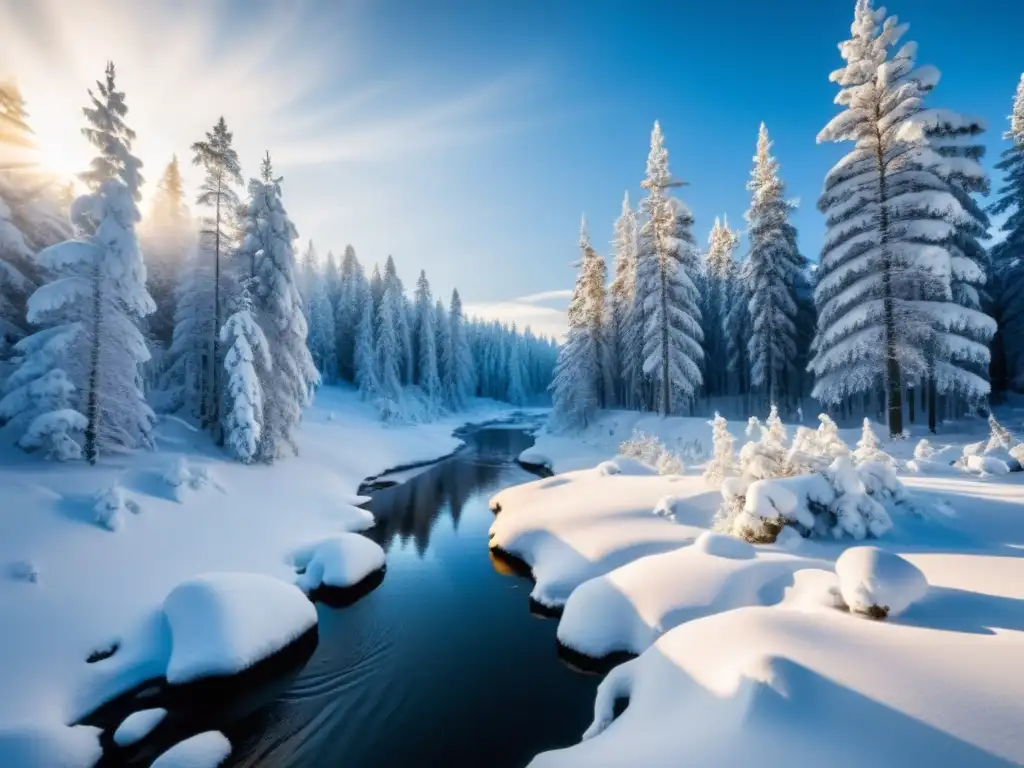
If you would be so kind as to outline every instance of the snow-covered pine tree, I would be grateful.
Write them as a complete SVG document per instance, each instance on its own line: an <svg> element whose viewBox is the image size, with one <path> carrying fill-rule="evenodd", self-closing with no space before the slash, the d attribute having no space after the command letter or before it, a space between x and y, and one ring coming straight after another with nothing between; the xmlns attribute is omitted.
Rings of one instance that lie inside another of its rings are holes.
<svg viewBox="0 0 1024 768"><path fill-rule="evenodd" d="M304 406L308 404L312 387L320 380L307 345L308 329L303 315L302 302L296 282L296 262L294 248L297 232L286 212L281 197L281 178L274 176L268 152L261 170L261 179L252 179L249 185L250 199L245 218L245 250L254 255L253 303L257 319L266 335L272 366L263 384L264 418L259 451L260 460L271 462L284 456L287 448L297 453L294 436Z"/></svg>
<svg viewBox="0 0 1024 768"><path fill-rule="evenodd" d="M415 323L417 363L415 378L432 408L440 408L443 403L443 389L438 370L437 330L435 326L435 312L430 287L425 272L421 271L417 284L415 296Z"/></svg>
<svg viewBox="0 0 1024 768"><path fill-rule="evenodd" d="M796 228L788 221L794 205L785 199L783 183L779 177L777 160L770 154L772 143L763 122L760 127L753 169L747 187L752 195L751 205L747 213L749 250L745 275L750 293L749 310L752 321L748 345L751 368L751 385L764 389L773 408L790 395L786 390L787 377L797 354L797 330L794 322L797 312L797 284L799 275L806 265L798 250Z"/></svg>
<svg viewBox="0 0 1024 768"><path fill-rule="evenodd" d="M154 417L142 394L140 367L150 356L137 324L155 308L145 286L146 274L134 229L140 217L131 192L119 178L104 180L95 193L79 198L74 205L75 219L86 223L90 234L43 249L36 261L54 278L34 292L28 302L28 321L43 329L19 342L15 349L24 355L21 366L9 379L7 395L0 403L0 415L6 419L22 418L26 428L19 444L28 449L39 448L59 459L78 458L83 450L87 460L94 465L102 452L150 445ZM105 141L116 144L120 139L116 134L105 134ZM84 433L84 442L78 443L79 433Z"/></svg>
<svg viewBox="0 0 1024 768"><path fill-rule="evenodd" d="M99 152L92 160L88 171L81 173L79 177L91 191L97 192L107 179L118 178L125 184L135 202L141 200L141 188L143 181L141 174L142 162L130 152L136 133L123 122L127 111L124 92L117 91L114 63L107 62L104 81L96 81L97 93L88 90L91 105L82 109L88 124L81 132Z"/></svg>
<svg viewBox="0 0 1024 768"><path fill-rule="evenodd" d="M567 310L568 328L565 341L560 347L549 390L552 398L552 424L560 429L574 429L586 427L600 407L600 402L588 323L587 302L587 267L585 259L577 263L579 272Z"/></svg>
<svg viewBox="0 0 1024 768"><path fill-rule="evenodd" d="M323 271L327 286L328 298L331 304L332 309L337 306L341 293L341 276L338 262L332 250L328 250Z"/></svg>
<svg viewBox="0 0 1024 768"><path fill-rule="evenodd" d="M226 380L226 405L224 417L225 444L231 456L244 463L251 463L258 454L263 426L263 391L261 381L268 377L272 365L267 340L254 315L247 285L244 285L235 310L228 318L220 332L220 340L225 349L224 362Z"/></svg>
<svg viewBox="0 0 1024 768"><path fill-rule="evenodd" d="M375 317L379 311L380 306L383 299L385 287L378 263L374 265L369 281L369 289L373 304L373 310Z"/></svg>
<svg viewBox="0 0 1024 768"><path fill-rule="evenodd" d="M240 202L234 187L243 184L237 151L232 146L233 134L227 130L225 119L221 117L211 130L206 133L206 139L192 143L193 164L204 169L205 174L196 203L208 212L202 219L200 237L206 246L199 251L200 255L210 254L213 259L213 301L211 381L213 396L210 403L212 409L206 415L206 426L218 429L220 424L219 408L221 395L220 374L221 361L219 343L222 304L226 296L222 280L222 260L232 239L229 229L232 213L239 208ZM250 250L250 276L255 274L255 253Z"/></svg>
<svg viewBox="0 0 1024 768"><path fill-rule="evenodd" d="M147 287L156 304L156 311L147 320L147 331L162 349L166 349L172 342L176 302L175 298L179 275L190 254L194 237L191 218L186 204L178 160L175 155L166 168L158 184L149 215L143 222L140 238L143 244L147 267Z"/></svg>
<svg viewBox="0 0 1024 768"><path fill-rule="evenodd" d="M702 308L705 360L705 389L709 396L721 396L729 393L729 354L727 342L726 326L732 282L737 274L733 254L738 244L738 237L728 226L728 221L716 217L708 239L709 246L704 258L704 274L705 294Z"/></svg>
<svg viewBox="0 0 1024 768"><path fill-rule="evenodd" d="M506 372L507 387L503 399L516 406L524 406L527 401L527 395L523 379L522 361L520 352L521 342L515 325L513 324L509 338L509 353L507 357Z"/></svg>
<svg viewBox="0 0 1024 768"><path fill-rule="evenodd" d="M584 303L584 311L586 319L588 353L593 360L588 369L593 371L595 389L600 406L607 404L611 395L612 383L607 366L607 344L605 323L606 315L606 290L607 272L604 260L592 247L585 216L581 221L579 246L581 251L581 265L585 298Z"/></svg>
<svg viewBox="0 0 1024 768"><path fill-rule="evenodd" d="M703 475L704 479L713 484L717 485L734 471L735 459L733 448L734 439L729 431L727 422L717 411L713 419L709 422L712 427L713 455L707 465Z"/></svg>
<svg viewBox="0 0 1024 768"><path fill-rule="evenodd" d="M846 66L832 73L841 90L835 101L846 108L819 133L818 141L853 141L855 148L829 171L818 207L826 215L827 231L814 293L819 316L812 370L816 377L814 397L830 404L885 386L890 434L903 433L903 389L905 382L923 380L929 369L928 351L937 331L974 320L950 302L949 243L965 213L938 169L945 161L929 147L923 128L914 119L923 111L922 98L938 81L937 69L915 66L916 45L908 43L894 51L907 28L866 0L858 0L851 38L839 47Z"/></svg>
<svg viewBox="0 0 1024 768"><path fill-rule="evenodd" d="M962 404L976 405L987 397L990 391L989 370L991 359L989 345L995 332L995 323L983 313L983 303L989 303L982 292L990 269L989 254L980 241L988 238L989 222L987 214L974 198L974 194L987 195L990 190L989 180L980 162L986 151L980 137L985 129L984 121L944 109L930 109L918 115L914 120L924 127L931 148L946 161L934 167L962 208L949 219L955 229L948 241L950 294L941 294L937 299L951 304L957 319L939 328L930 352L931 360L928 382L929 428L934 432L937 427L937 393L952 396ZM913 403L914 394L912 390L908 395L908 402Z"/></svg>
<svg viewBox="0 0 1024 768"><path fill-rule="evenodd" d="M367 300L362 303L361 315L355 329L354 358L354 379L362 399L373 402L379 397L380 387L377 369L373 310L371 301L367 294Z"/></svg>
<svg viewBox="0 0 1024 768"><path fill-rule="evenodd" d="M369 287L365 274L352 246L347 244L342 261L340 279L340 293L338 302L335 307L335 332L338 349L339 372L342 379L351 382L356 382L355 350L356 346L357 330L363 315L364 304L370 302Z"/></svg>
<svg viewBox="0 0 1024 768"><path fill-rule="evenodd" d="M337 349L334 316L329 298L326 276L316 275L312 285L312 290L308 312L309 318L309 349L321 380L328 383L334 381L338 372Z"/></svg>
<svg viewBox="0 0 1024 768"><path fill-rule="evenodd" d="M629 408L636 407L635 394L642 377L641 337L633 313L636 290L637 254L637 219L626 191L623 199L621 213L615 225L615 233L612 246L614 257L614 278L608 290L607 327L607 368L614 385L614 390L608 400L609 404Z"/></svg>
<svg viewBox="0 0 1024 768"><path fill-rule="evenodd" d="M667 195L666 190L676 185L669 172L668 155L659 123L655 122L651 137L651 148L647 165L647 175L643 185L649 192L642 205L647 217L640 233L637 292L643 306L645 319L643 341L644 373L654 382L658 412L664 417L681 412L682 405L695 397L702 383L701 365L703 356L698 292L694 280L699 272L699 263L692 231L693 217L682 202Z"/></svg>
<svg viewBox="0 0 1024 768"><path fill-rule="evenodd" d="M442 389L442 399L446 404L448 398L446 385L449 379L448 369L449 359L449 345L450 341L449 328L449 317L441 299L437 298L434 307L434 321L438 367L438 373Z"/></svg>
<svg viewBox="0 0 1024 768"><path fill-rule="evenodd" d="M458 411L467 408L475 386L475 374L465 318L462 312L462 305L458 290L453 289L445 331L447 338L444 359L445 380L444 385L447 403L452 410Z"/></svg>
<svg viewBox="0 0 1024 768"><path fill-rule="evenodd" d="M393 323L398 343L401 381L404 385L413 383L414 359L411 326L409 319L408 304L405 297L404 285L397 274L397 270L393 258L389 255L386 261L383 280L385 290L389 287L393 287L397 299L394 303L392 309L394 313Z"/></svg>
<svg viewBox="0 0 1024 768"><path fill-rule="evenodd" d="M723 320L728 372L732 381L730 391L743 396L749 395L751 377L750 373L751 363L748 352L749 330L752 322L749 309L750 301L750 287L748 277L748 263L744 261L739 263L734 263L732 279L727 283L728 307Z"/></svg>
<svg viewBox="0 0 1024 768"><path fill-rule="evenodd" d="M401 411L402 397L401 372L401 348L395 323L402 297L398 293L395 283L387 283L376 318L376 370L379 386L379 404L384 415L396 414Z"/></svg>
<svg viewBox="0 0 1024 768"><path fill-rule="evenodd" d="M991 248L993 268L993 306L999 329L993 343L996 390L1003 391L1010 388L1024 389L1024 74L1022 74L1016 92L1010 117L1010 127L1002 136L1010 145L1002 152L1000 161L995 166L1004 176L1004 181L988 211L995 216L1007 216L1000 228L1003 239Z"/></svg>

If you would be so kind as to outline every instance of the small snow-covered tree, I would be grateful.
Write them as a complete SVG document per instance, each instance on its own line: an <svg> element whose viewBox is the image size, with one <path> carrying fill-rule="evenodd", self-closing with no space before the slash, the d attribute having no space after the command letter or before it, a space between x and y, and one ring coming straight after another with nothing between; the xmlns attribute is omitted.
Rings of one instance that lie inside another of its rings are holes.
<svg viewBox="0 0 1024 768"><path fill-rule="evenodd" d="M443 400L443 389L438 369L437 330L435 326L435 312L430 287L425 272L421 271L417 284L415 299L415 316L416 350L418 358L415 377L429 404L435 408L441 407Z"/></svg>
<svg viewBox="0 0 1024 768"><path fill-rule="evenodd" d="M789 220L794 205L785 199L783 183L779 177L777 160L770 154L771 144L766 127L762 122L760 129L752 174L747 186L752 195L751 206L747 213L749 250L744 276L749 288L749 310L752 322L748 347L751 364L751 386L764 388L773 408L787 395L786 383L797 354L797 330L794 322L797 314L797 280L806 263L797 248L797 232Z"/></svg>
<svg viewBox="0 0 1024 768"><path fill-rule="evenodd" d="M166 349L171 344L175 325L176 293L180 271L185 265L192 250L194 237L193 226L185 199L184 188L176 155L166 168L158 184L148 217L143 220L140 236L146 256L147 268L147 287L155 302L156 310L147 322L148 331L160 347Z"/></svg>
<svg viewBox="0 0 1024 768"><path fill-rule="evenodd" d="M264 416L259 453L261 460L270 462L284 456L287 448L296 453L294 435L304 406L308 405L311 389L319 380L307 343L308 332L296 279L296 263L294 249L297 232L286 212L281 197L281 179L274 176L268 153L261 170L261 179L252 179L249 185L250 199L245 212L245 250L254 255L253 303L257 319L266 336L272 367L263 384Z"/></svg>
<svg viewBox="0 0 1024 768"><path fill-rule="evenodd" d="M850 451L839 435L839 428L832 418L823 413L818 416L820 423L817 431L817 450L821 455L833 458L848 455Z"/></svg>
<svg viewBox="0 0 1024 768"><path fill-rule="evenodd" d="M396 293L397 287L393 283L386 286L376 318L376 372L381 403L391 414L399 411L402 398L401 371L401 348L395 323L401 296Z"/></svg>
<svg viewBox="0 0 1024 768"><path fill-rule="evenodd" d="M716 412L713 420L709 422L712 427L713 456L705 468L704 479L713 484L718 484L733 472L735 464L735 458L733 448L733 437L729 431L727 422L720 414Z"/></svg>
<svg viewBox="0 0 1024 768"><path fill-rule="evenodd" d="M560 347L550 388L552 399L552 421L557 428L568 429L585 427L592 419L600 405L591 339L589 332L587 310L588 294L586 290L587 280L587 266L584 259L578 262L579 272L568 307L567 315L568 329L565 342Z"/></svg>
<svg viewBox="0 0 1024 768"><path fill-rule="evenodd" d="M603 405L608 403L612 385L607 366L607 334L605 325L606 315L606 287L607 272L604 260L592 247L585 217L581 221L579 246L581 250L581 289L584 294L583 310L586 335L587 355L591 358L587 368L594 380L593 387L597 394L599 404Z"/></svg>
<svg viewBox="0 0 1024 768"><path fill-rule="evenodd" d="M462 410L467 407L475 385L473 363L461 300L457 290L453 290L446 327L447 342L444 359L444 369L445 377L444 384L447 402L454 411Z"/></svg>
<svg viewBox="0 0 1024 768"><path fill-rule="evenodd" d="M626 191L623 198L621 214L616 222L613 242L614 278L608 290L607 313L607 367L614 386L611 404L627 407L635 406L635 393L642 379L642 359L640 351L640 337L634 316L637 264L637 219Z"/></svg>
<svg viewBox="0 0 1024 768"><path fill-rule="evenodd" d="M374 324L372 301L368 300L362 303L362 314L356 326L354 352L354 380L363 399L370 401L376 400L380 391L379 379L377 372Z"/></svg>
<svg viewBox="0 0 1024 768"><path fill-rule="evenodd" d="M655 385L659 413L664 417L680 411L682 403L694 399L702 383L701 365L703 356L697 289L694 280L700 269L692 231L693 217L682 203L666 195L666 190L674 184L669 173L668 158L660 126L656 121L652 133L646 180L642 183L649 193L643 204L647 219L640 233L637 292L643 307L644 317L643 348L644 372Z"/></svg>
<svg viewBox="0 0 1024 768"><path fill-rule="evenodd" d="M858 464L868 461L879 461L891 463L892 459L882 448L881 443L874 431L869 418L864 417L861 437L856 444L856 448L852 454L853 460Z"/></svg>
<svg viewBox="0 0 1024 768"><path fill-rule="evenodd" d="M1011 433L995 418L993 414L989 414L988 419L988 423L990 430L990 436L985 451L989 452L997 450L1001 450L1008 451L1016 445L1016 441Z"/></svg>
<svg viewBox="0 0 1024 768"><path fill-rule="evenodd" d="M254 317L248 291L244 288L237 307L228 318L220 332L220 339L225 348L224 365L227 382L227 405L224 417L225 445L233 457L244 463L252 462L258 453L263 426L263 394L261 381L272 368L267 339Z"/></svg>
<svg viewBox="0 0 1024 768"><path fill-rule="evenodd" d="M1022 75L1017 88L1010 118L1010 127L1002 136L1010 144L1003 150L1000 161L994 166L1004 175L1003 186L999 188L996 199L988 209L992 216L1006 216L1000 228L1003 239L991 248L994 279L994 311L1000 328L993 344L997 364L1003 368L996 387L1003 390L1009 387L1024 388L1024 75Z"/></svg>
<svg viewBox="0 0 1024 768"><path fill-rule="evenodd" d="M336 378L338 369L334 314L331 307L326 279L318 275L313 284L309 310L309 347L314 363L323 381L330 382Z"/></svg>
<svg viewBox="0 0 1024 768"><path fill-rule="evenodd" d="M729 352L727 323L733 282L736 278L736 266L733 254L739 242L738 236L729 228L727 218L723 220L716 217L709 238L709 247L704 259L704 294L702 305L702 312L705 358L705 387L709 395L724 395L729 393Z"/></svg>

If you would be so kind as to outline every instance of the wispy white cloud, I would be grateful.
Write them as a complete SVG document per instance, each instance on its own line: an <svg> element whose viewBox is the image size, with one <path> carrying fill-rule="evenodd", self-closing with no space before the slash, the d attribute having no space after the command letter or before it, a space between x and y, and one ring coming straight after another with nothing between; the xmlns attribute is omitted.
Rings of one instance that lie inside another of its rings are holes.
<svg viewBox="0 0 1024 768"><path fill-rule="evenodd" d="M516 323L520 329L530 327L536 333L562 340L567 330L567 314L564 304L571 294L572 290L552 290L498 302L472 303L466 305L466 314L488 320L497 320L508 323ZM543 306L542 302L557 301L564 306L558 307Z"/></svg>

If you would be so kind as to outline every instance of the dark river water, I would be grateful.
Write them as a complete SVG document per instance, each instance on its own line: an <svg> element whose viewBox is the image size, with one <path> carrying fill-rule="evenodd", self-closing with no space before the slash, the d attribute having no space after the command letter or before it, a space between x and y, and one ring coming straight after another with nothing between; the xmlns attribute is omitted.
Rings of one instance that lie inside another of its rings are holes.
<svg viewBox="0 0 1024 768"><path fill-rule="evenodd" d="M230 765L373 768L411 766L523 766L539 751L575 743L590 721L597 678L573 671L558 660L554 621L534 617L528 609L529 582L503 571L488 554L488 529L494 517L486 502L497 490L535 479L513 461L533 440L523 430L485 427L469 435L466 449L397 486L376 492L368 506L379 522L369 534L387 550L386 576L375 590L348 607L334 608L319 604L319 642L313 655L282 691L223 729L235 746Z"/></svg>

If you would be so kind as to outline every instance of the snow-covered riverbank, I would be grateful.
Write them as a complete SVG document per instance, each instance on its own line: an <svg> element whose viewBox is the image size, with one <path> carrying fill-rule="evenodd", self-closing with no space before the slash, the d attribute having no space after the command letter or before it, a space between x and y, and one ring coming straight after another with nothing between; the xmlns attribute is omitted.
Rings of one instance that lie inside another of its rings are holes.
<svg viewBox="0 0 1024 768"><path fill-rule="evenodd" d="M300 456L271 466L246 466L228 461L206 436L171 418L158 427L158 451L104 459L97 468L81 464L54 465L5 447L0 459L0 659L0 765L86 765L97 750L94 731L66 728L108 697L166 671L170 644L160 605L180 582L208 572L251 572L296 582L296 558L308 553L309 544L372 525L372 516L355 506L360 481L395 466L433 459L453 452L462 442L452 434L462 424L506 416L509 406L481 400L473 410L428 425L387 427L348 389L324 387L307 413L299 437ZM89 664L87 658L116 647L114 655Z"/></svg>
<svg viewBox="0 0 1024 768"><path fill-rule="evenodd" d="M900 461L899 478L919 503L892 509L892 531L872 541L804 539L788 528L774 545L754 545L708 532L721 494L700 476L711 449L711 427L699 419L667 418L608 412L580 436L542 436L524 458L566 473L504 491L493 500L501 508L492 530L494 544L528 563L536 578L535 598L551 606L564 606L558 639L570 650L593 657L640 655L614 668L598 689L594 721L579 744L537 756L536 766L723 765L903 765L909 759L945 765L1003 765L1024 763L1024 668L1017 661L1024 653L1024 473L979 477L948 466L966 444L988 436L984 420L964 421L932 440L943 458L915 474L904 470L918 440L886 441L882 447ZM688 459L682 475L636 474L631 460L608 461L635 427L656 435ZM863 598L892 602L887 620L874 621L856 613ZM1019 435L1022 413L1006 409L1003 422ZM844 430L841 435L852 447L861 430ZM745 423L729 424L740 447ZM614 717L616 701L630 700L623 714ZM882 550L851 549L868 543Z"/></svg>

